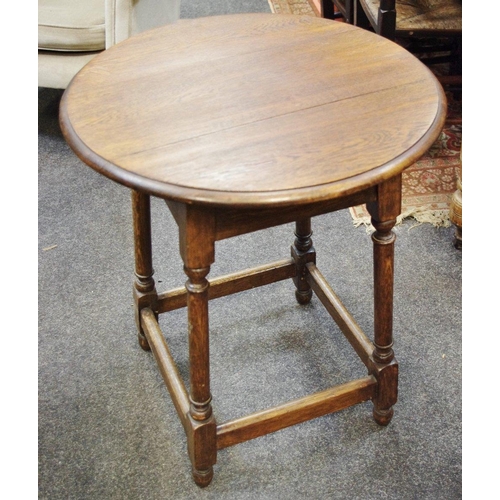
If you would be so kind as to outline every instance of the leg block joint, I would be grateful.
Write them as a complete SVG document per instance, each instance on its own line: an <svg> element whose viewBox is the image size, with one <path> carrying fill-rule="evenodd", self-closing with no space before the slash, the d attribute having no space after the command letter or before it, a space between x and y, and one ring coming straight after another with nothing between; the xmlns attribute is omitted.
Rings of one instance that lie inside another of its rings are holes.
<svg viewBox="0 0 500 500"><path fill-rule="evenodd" d="M193 478L197 485L201 487L206 487L211 482L213 475L213 466L216 462L217 456L217 447L216 424L213 414L206 421L198 421L194 419L189 415L187 429L187 439L188 451L192 466Z"/></svg>
<svg viewBox="0 0 500 500"><path fill-rule="evenodd" d="M374 362L370 363L369 371L377 379L377 385L376 394L373 399L374 409L374 420L380 425L387 425L390 421L393 415L393 411L392 406L397 403L398 387L398 362L394 359L389 363L384 365Z"/></svg>

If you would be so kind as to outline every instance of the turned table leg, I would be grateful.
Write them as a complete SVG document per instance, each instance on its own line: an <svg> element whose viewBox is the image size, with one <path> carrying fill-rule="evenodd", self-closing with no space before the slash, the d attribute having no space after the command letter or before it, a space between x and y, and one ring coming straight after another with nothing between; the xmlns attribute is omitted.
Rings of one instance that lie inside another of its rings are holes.
<svg viewBox="0 0 500 500"><path fill-rule="evenodd" d="M295 226L295 239L294 244L291 248L291 254L296 266L296 275L293 279L296 287L295 295L299 304L306 304L310 302L312 295L312 290L306 278L307 270L306 266L308 262L316 263L316 255L311 238L312 234L311 225L311 217L305 219L296 221Z"/></svg>
<svg viewBox="0 0 500 500"><path fill-rule="evenodd" d="M398 366L394 358L393 345L393 305L394 261L394 245L396 237L392 229L401 210L401 175L378 186L378 201L367 204L375 231L372 236L373 246L374 272L374 348L372 356L373 375L377 378L378 385L377 396L373 399L374 409L373 414L376 422L381 425L387 425L393 417L393 406L397 400Z"/></svg>
<svg viewBox="0 0 500 500"><path fill-rule="evenodd" d="M197 485L203 487L211 482L217 453L216 422L212 411L210 385L209 352L209 331L208 298L209 283L206 277L214 260L213 218L209 212L189 206L183 206L181 211L177 213L179 226L181 255L184 262L184 270L188 278L186 283L188 322L190 375L189 410L187 436L189 456L192 464L193 478Z"/></svg>
<svg viewBox="0 0 500 500"><path fill-rule="evenodd" d="M151 350L142 329L140 317L140 311L147 306L156 312L157 294L153 276L154 272L152 264L151 224L150 209L150 196L132 189L133 228L134 232L135 266L135 280L133 289L135 306L135 315L138 332L138 338L140 346L145 350Z"/></svg>
<svg viewBox="0 0 500 500"><path fill-rule="evenodd" d="M194 269L186 267L185 272L189 279L186 284L187 296L189 338L190 378L190 408L189 415L191 428L188 434L188 446L193 469L193 477L198 486L206 486L211 482L213 475L213 465L216 459L216 424L212 412L210 386L209 357L208 297L209 284L206 277L209 271L209 267Z"/></svg>

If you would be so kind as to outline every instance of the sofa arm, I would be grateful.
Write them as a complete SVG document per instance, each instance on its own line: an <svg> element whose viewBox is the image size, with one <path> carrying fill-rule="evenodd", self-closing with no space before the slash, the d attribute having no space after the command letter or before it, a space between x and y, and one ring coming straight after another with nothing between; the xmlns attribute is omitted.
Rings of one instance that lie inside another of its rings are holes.
<svg viewBox="0 0 500 500"><path fill-rule="evenodd" d="M159 26L174 22L180 18L180 0L105 0L106 49L134 34Z"/></svg>

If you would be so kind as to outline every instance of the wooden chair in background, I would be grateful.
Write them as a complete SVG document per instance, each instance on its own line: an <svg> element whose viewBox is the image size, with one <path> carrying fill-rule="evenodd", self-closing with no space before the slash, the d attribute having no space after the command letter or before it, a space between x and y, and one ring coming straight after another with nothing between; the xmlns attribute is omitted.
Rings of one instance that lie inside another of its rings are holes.
<svg viewBox="0 0 500 500"><path fill-rule="evenodd" d="M385 37L398 42L433 70L444 87L456 93L461 92L462 62L462 0L412 0L411 2L399 0L347 0L354 2L354 24L370 29Z"/></svg>
<svg viewBox="0 0 500 500"><path fill-rule="evenodd" d="M400 44L417 57L433 71L449 95L457 101L461 101L462 63L462 0L321 0L322 17L329 19L343 19L344 21L375 32ZM455 226L454 244L457 249L462 249L462 177L461 169L457 181L457 189L450 202L450 220ZM462 124L461 110L448 110L447 124Z"/></svg>
<svg viewBox="0 0 500 500"><path fill-rule="evenodd" d="M350 24L354 24L354 0L321 0L321 9L322 17L329 19L342 19L346 22Z"/></svg>
<svg viewBox="0 0 500 500"><path fill-rule="evenodd" d="M380 35L398 42L417 57L433 71L451 99L461 100L462 76L462 0L413 0L409 1L391 0L345 0L354 2L354 24L373 30ZM455 226L454 244L457 249L462 249L462 175L460 171L457 181L457 188L450 202L450 220ZM461 123L462 115L449 110L447 124Z"/></svg>
<svg viewBox="0 0 500 500"><path fill-rule="evenodd" d="M462 0L414 0L410 2L397 0L321 0L322 17L330 19L342 18L347 22L373 31L402 45L432 69L438 77L443 86L456 93L461 91L462 23Z"/></svg>

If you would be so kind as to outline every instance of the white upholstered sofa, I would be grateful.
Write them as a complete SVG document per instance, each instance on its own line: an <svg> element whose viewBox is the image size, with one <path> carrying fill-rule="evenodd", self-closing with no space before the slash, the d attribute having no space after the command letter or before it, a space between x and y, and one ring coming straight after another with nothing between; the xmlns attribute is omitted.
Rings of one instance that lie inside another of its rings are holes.
<svg viewBox="0 0 500 500"><path fill-rule="evenodd" d="M38 0L38 86L43 87L64 89L78 71L98 53L136 33L158 26L176 21L180 14L180 0Z"/></svg>

